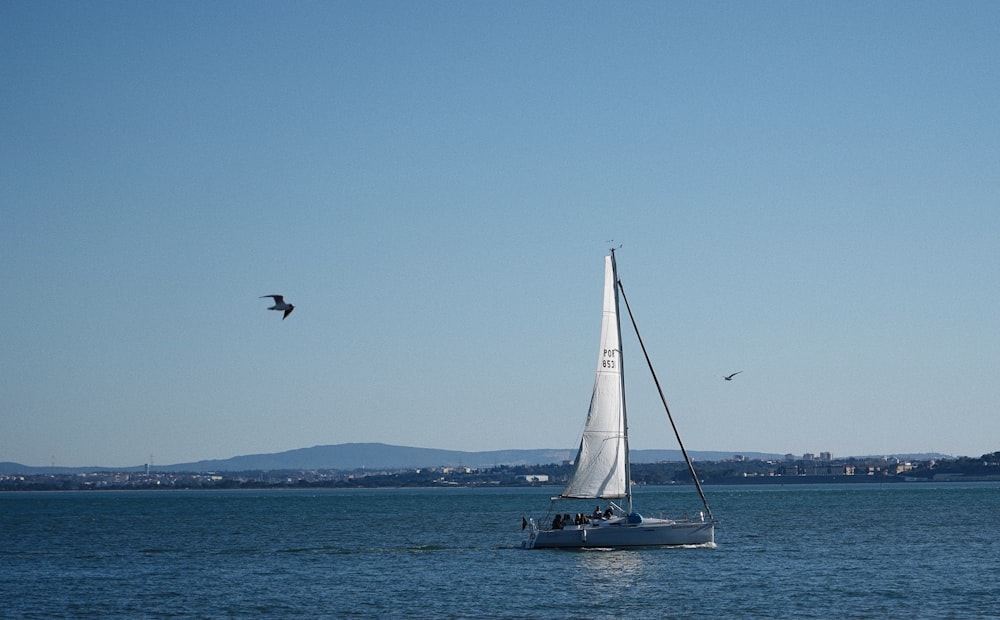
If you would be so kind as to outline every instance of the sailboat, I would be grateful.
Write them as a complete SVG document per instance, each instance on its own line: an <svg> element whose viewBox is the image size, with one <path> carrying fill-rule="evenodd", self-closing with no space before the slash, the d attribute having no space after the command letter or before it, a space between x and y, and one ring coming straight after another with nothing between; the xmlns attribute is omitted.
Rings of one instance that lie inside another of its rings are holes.
<svg viewBox="0 0 1000 620"><path fill-rule="evenodd" d="M523 518L522 525L528 536L521 544L526 549L556 548L624 548L670 546L714 546L715 521L691 461L685 449L654 371L654 381L704 508L696 517L677 520L644 516L634 510L631 486L619 299L623 299L651 373L652 367L618 276L614 248L605 258L605 276L600 351L592 397L572 476L559 496L552 498L554 507L557 500L567 499L607 501L610 506L603 514L598 506L593 515L578 513L576 518L564 519L558 514L551 524Z"/></svg>

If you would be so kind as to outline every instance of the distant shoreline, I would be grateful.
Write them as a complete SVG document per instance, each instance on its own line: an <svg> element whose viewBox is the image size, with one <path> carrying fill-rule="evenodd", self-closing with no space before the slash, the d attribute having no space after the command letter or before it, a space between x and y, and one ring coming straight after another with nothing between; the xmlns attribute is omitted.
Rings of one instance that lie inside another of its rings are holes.
<svg viewBox="0 0 1000 620"><path fill-rule="evenodd" d="M81 481L79 476L0 476L0 493L154 491L191 490L261 491L272 490L328 490L381 489L388 490L419 489L560 488L564 481L529 482L522 480L481 480L462 482L447 480L430 481L422 480L396 479L374 476L359 480L311 480L285 478L267 481L217 475L207 479L196 474L172 473L164 472L138 478L131 478L118 481ZM706 487L741 486L794 486L807 485L934 484L1000 482L1000 475L978 476L952 476L941 478L919 478L895 475L797 475L793 476L749 476L719 477L701 482ZM635 484L634 489L694 487L689 483Z"/></svg>
<svg viewBox="0 0 1000 620"><path fill-rule="evenodd" d="M512 464L475 467L467 465L399 466L333 468L324 463L319 466L249 467L237 470L213 470L178 468L115 470L93 468L88 471L17 471L18 464L0 463L0 490L154 489L159 488L364 488L421 487L519 487L528 486L563 487L573 474L574 467L567 459L560 462L538 461L534 464ZM711 485L776 485L842 483L850 484L916 482L1000 481L1000 451L976 458L904 460L898 458L838 459L754 459L739 456L725 460L695 462L695 471L701 483ZM692 484L692 472L684 462L667 460L658 462L632 462L630 470L631 481L636 487Z"/></svg>

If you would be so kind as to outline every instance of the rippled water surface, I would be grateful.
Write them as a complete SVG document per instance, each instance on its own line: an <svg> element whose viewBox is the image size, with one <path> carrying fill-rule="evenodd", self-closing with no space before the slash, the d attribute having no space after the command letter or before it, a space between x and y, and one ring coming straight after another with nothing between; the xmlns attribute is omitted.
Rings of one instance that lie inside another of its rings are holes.
<svg viewBox="0 0 1000 620"><path fill-rule="evenodd" d="M0 617L67 617L446 618L995 618L1000 597L1000 483L928 484L924 483L705 487L719 525L716 548L570 551L520 549L522 515L544 518L553 489L440 489L280 491L161 491L0 493ZM636 500L639 510L650 515L691 503L692 488L638 489ZM568 512L592 510L592 505L566 506Z"/></svg>

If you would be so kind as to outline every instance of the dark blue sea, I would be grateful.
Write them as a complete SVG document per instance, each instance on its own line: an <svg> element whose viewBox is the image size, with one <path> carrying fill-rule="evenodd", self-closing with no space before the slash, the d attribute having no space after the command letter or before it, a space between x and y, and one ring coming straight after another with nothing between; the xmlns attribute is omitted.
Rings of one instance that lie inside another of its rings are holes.
<svg viewBox="0 0 1000 620"><path fill-rule="evenodd" d="M521 550L521 516L545 516L553 489L461 489L229 491L103 491L0 493L0 616L7 618L602 618L997 618L1000 608L1000 483L874 483L870 484L705 487L718 525L715 548L628 550ZM678 505L691 506L691 487L637 489L638 510L657 513Z"/></svg>

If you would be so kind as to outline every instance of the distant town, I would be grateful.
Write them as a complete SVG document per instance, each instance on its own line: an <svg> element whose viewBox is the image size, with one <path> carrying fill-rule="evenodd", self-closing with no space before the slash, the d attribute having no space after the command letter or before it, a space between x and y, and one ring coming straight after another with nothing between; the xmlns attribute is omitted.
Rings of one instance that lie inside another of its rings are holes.
<svg viewBox="0 0 1000 620"><path fill-rule="evenodd" d="M563 486L572 472L572 463L565 461L560 463L532 465L501 465L489 467L445 466L419 468L258 470L242 471L164 471L147 466L138 471L100 471L0 473L0 491L170 489L370 488L437 487ZM898 483L972 481L1000 481L1000 451L978 457L916 459L910 460L894 457L834 458L828 451L817 454L787 455L782 459L749 458L741 455L722 460L695 462L696 470L702 484ZM634 485L672 485L693 483L687 467L681 460L653 463L632 463L631 474Z"/></svg>

